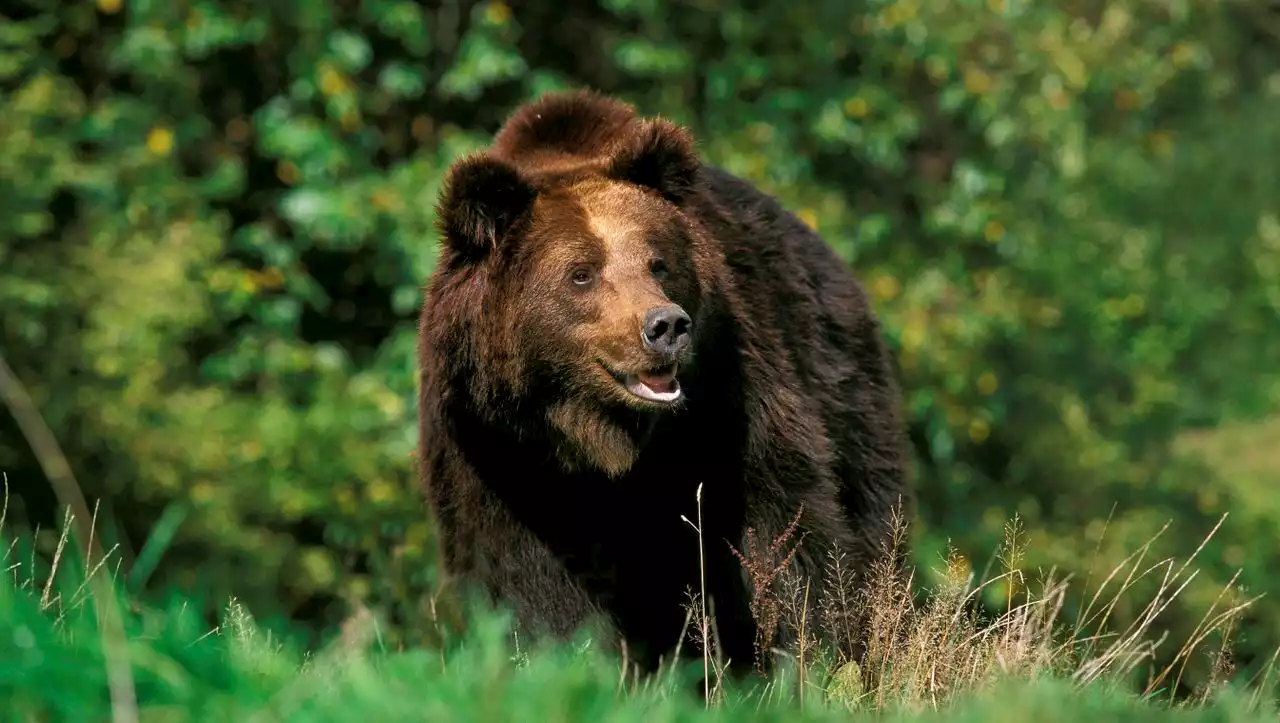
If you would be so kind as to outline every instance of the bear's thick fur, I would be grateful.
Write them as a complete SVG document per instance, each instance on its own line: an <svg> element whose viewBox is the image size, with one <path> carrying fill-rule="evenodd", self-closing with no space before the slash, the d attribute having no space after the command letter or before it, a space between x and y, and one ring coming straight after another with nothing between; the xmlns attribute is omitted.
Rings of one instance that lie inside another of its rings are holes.
<svg viewBox="0 0 1280 723"><path fill-rule="evenodd" d="M687 131L664 119L638 117L631 106L592 91L549 94L516 110L485 151L460 159L450 170L436 210L443 241L421 316L420 460L426 494L436 517L446 571L512 608L521 628L565 637L592 619L602 621L641 669L651 670L680 643L690 592L706 591L721 652L736 669L750 668L756 652L749 580L729 546L742 550L748 526L767 541L788 527L802 507L795 567L811 581L810 603L819 599L825 562L834 547L854 573L862 571L887 548L893 507L913 511L897 391L877 322L862 290L818 234L749 183L701 162ZM701 581L696 491L700 484L705 589Z"/></svg>

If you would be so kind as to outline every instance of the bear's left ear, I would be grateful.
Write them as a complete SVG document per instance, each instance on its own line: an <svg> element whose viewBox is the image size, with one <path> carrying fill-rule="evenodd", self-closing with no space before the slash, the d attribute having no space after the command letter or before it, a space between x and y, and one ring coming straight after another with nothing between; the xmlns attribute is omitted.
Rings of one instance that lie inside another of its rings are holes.
<svg viewBox="0 0 1280 723"><path fill-rule="evenodd" d="M536 197L536 191L512 165L482 153L458 160L449 171L436 207L438 227L448 248L463 262L479 261L493 251L506 233L531 206Z"/></svg>
<svg viewBox="0 0 1280 723"><path fill-rule="evenodd" d="M697 180L700 164L691 136L687 130L665 119L647 119L636 124L636 128L615 153L605 173L616 180L632 183L655 190L670 202L679 205L692 193Z"/></svg>

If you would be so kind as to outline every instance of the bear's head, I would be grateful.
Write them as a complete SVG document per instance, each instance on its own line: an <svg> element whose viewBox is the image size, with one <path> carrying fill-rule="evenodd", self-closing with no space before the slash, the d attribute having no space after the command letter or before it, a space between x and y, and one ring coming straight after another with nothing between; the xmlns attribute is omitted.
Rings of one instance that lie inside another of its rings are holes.
<svg viewBox="0 0 1280 723"><path fill-rule="evenodd" d="M530 413L550 432L562 463L569 469L592 467L617 476L633 464L645 431L659 416L679 410L686 399L679 374L691 364L704 298L709 249L700 241L696 219L685 212L696 192L700 163L688 132L665 119L639 119L631 106L585 91L547 95L513 113L487 150L458 160L449 171L436 209L443 245L431 294L446 293L470 302L450 305L457 317L436 322L456 325L457 334L436 334L442 355L464 355L469 362L456 373L493 418L510 413L524 422Z"/></svg>

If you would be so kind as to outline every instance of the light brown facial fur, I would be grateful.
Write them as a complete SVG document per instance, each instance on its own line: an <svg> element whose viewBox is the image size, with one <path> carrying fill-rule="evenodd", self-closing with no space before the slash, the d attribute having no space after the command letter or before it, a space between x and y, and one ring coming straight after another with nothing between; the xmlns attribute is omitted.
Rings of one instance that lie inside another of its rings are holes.
<svg viewBox="0 0 1280 723"><path fill-rule="evenodd" d="M550 373L559 399L548 407L547 421L570 443L562 456L571 467L575 457L614 476L627 470L638 454L631 433L617 425L615 412L661 413L669 406L649 402L628 391L618 377L646 373L654 369L689 362L690 347L670 359L646 347L642 335L647 312L678 303L691 317L698 311L698 283L691 252L692 232L674 206L636 188L616 182L592 180L540 197L534 205L525 247L512 262L525 275L520 292L518 334L534 365Z"/></svg>

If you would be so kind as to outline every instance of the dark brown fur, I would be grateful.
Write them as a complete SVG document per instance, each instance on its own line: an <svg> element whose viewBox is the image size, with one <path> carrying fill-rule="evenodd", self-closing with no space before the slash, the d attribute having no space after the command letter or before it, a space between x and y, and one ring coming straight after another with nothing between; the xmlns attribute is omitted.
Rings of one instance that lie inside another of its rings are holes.
<svg viewBox="0 0 1280 723"><path fill-rule="evenodd" d="M421 317L421 457L425 489L438 521L447 570L512 607L522 627L565 637L595 616L620 636L642 667L650 669L678 643L688 589L699 590L698 536L680 517L696 520L695 489L701 484L707 587L723 652L738 669L751 667L755 635L744 572L729 547L741 548L747 526L768 540L787 527L803 504L797 565L820 597L823 563L832 547L844 551L855 572L862 570L886 547L892 507L913 511L898 398L877 323L866 298L843 264L817 234L752 185L699 161L688 132L665 120L638 118L631 106L591 93L551 94L516 111L485 152L460 160L451 170L437 210L444 240ZM691 317L693 343L679 358L684 402L663 410L638 401L609 372L641 371L661 361L640 342L640 324L647 309L677 302Z"/></svg>

